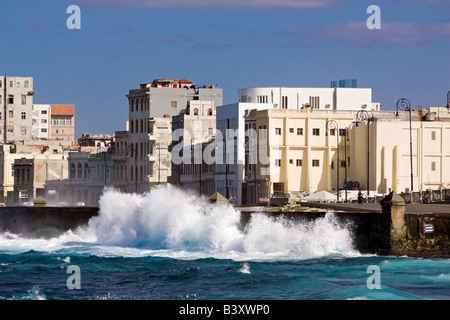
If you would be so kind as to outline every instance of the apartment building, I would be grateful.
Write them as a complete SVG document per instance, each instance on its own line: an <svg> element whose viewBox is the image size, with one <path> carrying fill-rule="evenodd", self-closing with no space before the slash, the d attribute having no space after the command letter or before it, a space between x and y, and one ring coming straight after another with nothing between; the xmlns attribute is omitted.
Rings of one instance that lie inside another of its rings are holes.
<svg viewBox="0 0 450 320"><path fill-rule="evenodd" d="M51 104L50 107L51 127L51 131L50 135L52 139L56 140L75 141L74 106L74 105Z"/></svg>
<svg viewBox="0 0 450 320"><path fill-rule="evenodd" d="M33 95L37 92L33 90L33 77L14 77L4 76L0 78L0 143L9 143L21 141L22 143L26 144L31 137L32 127Z"/></svg>
<svg viewBox="0 0 450 320"><path fill-rule="evenodd" d="M222 89L210 85L198 86L185 79L155 79L153 82L141 84L139 89L131 89L127 95L129 105L129 143L133 152L128 163L129 185L135 185L136 192L145 192L150 191L150 187L158 181L161 183L165 172L162 168L154 163L150 158L156 160L154 147L159 143L160 148L156 150L159 158L159 152L165 152L166 148L166 142L157 140L160 138L153 138L150 133L151 123L154 123L155 119L168 119L181 113L185 113L190 106L192 101L210 101L212 106L217 106L222 104ZM171 125L167 124L168 130L172 131ZM155 171L159 174L154 175Z"/></svg>
<svg viewBox="0 0 450 320"><path fill-rule="evenodd" d="M447 108L430 108L421 111L416 110L411 113L411 123L408 112L383 111L369 113L370 117L365 120L359 119L355 111L341 112L302 110L251 110L246 113L245 127L256 130L256 140L246 140L245 167L245 181L242 188L242 203L255 203L261 199L287 193L295 196L304 192L313 193L320 190L325 190L336 193L340 190L340 200L344 200L346 190L351 190L351 182L372 198L392 192L405 193L416 192L417 199L421 191L448 188L450 181L450 175L445 168L450 167L450 148L447 140L450 139L450 114ZM252 143L256 143L256 149L250 150ZM441 117L430 116L439 113Z"/></svg>

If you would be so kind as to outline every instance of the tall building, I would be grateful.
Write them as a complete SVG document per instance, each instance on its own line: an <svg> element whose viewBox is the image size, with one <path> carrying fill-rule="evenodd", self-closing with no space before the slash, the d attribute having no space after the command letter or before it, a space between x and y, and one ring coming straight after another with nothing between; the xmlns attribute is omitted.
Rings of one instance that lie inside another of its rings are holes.
<svg viewBox="0 0 450 320"><path fill-rule="evenodd" d="M372 102L372 90L368 88L305 88L283 87L253 87L238 90L238 103L221 106L216 109L217 131L221 132L223 137L223 148L219 148L216 157L223 160L216 164L216 173L215 178L216 190L227 197L236 197L236 204L241 204L243 199L243 186L245 175L245 122L244 118L246 111L250 109L263 110L271 109L280 110L310 110L316 112L336 111L337 112L367 110L379 110L381 104ZM216 144L220 142L216 137Z"/></svg>
<svg viewBox="0 0 450 320"><path fill-rule="evenodd" d="M31 137L32 127L33 95L37 92L33 90L33 77L16 77L2 76L0 80L0 143L11 143L19 141L25 144Z"/></svg>
<svg viewBox="0 0 450 320"><path fill-rule="evenodd" d="M200 86L195 85L191 81L183 79L157 79L152 82L141 84L139 89L131 89L127 95L129 105L129 139L130 149L133 150L132 155L128 160L129 186L135 185L136 192L145 192L150 191L151 181L155 182L155 177L151 178L157 167L161 167L150 160L149 156L156 161L153 155L155 143L160 142L151 137L150 133L151 123L154 119L159 119L170 118L184 112L189 108L191 101L210 101L214 107L222 104L222 89L210 85ZM159 175L160 181L161 183L161 175Z"/></svg>

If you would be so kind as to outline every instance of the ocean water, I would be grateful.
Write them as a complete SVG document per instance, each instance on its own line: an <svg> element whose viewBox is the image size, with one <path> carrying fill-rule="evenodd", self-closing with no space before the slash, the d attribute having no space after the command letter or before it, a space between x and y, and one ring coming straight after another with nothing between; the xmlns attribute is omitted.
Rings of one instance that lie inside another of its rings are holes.
<svg viewBox="0 0 450 320"><path fill-rule="evenodd" d="M106 191L100 200L100 215L89 220L89 226L67 232L53 239L34 239L6 232L0 233L0 300L250 300L395 300L450 299L450 259L421 259L402 257L363 255L353 248L350 229L336 223L333 212L329 212L324 218L308 223L301 223L255 214L245 228L240 225L240 215L233 207L225 205L213 205L193 194L177 189L160 188L147 195L125 194L111 189Z"/></svg>

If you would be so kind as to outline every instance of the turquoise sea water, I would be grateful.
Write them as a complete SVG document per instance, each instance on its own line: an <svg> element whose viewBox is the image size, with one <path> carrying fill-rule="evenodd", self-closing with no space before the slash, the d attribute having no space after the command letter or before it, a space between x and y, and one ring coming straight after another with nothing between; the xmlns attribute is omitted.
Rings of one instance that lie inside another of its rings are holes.
<svg viewBox="0 0 450 320"><path fill-rule="evenodd" d="M210 205L205 200L179 190L166 190L162 189L145 196L122 194L112 190L105 193L100 202L100 215L90 220L89 227L68 232L56 238L44 239L33 239L5 232L0 234L0 300L7 300L98 300L135 299L166 300L339 300L433 299L450 300L450 260L364 255L353 249L350 230L337 224L331 212L325 218L306 224L283 220L274 220L262 215L256 215L244 229L239 224L239 214L231 207ZM75 266L79 272L67 272ZM76 283L80 288L69 288ZM379 284L375 288L369 284Z"/></svg>

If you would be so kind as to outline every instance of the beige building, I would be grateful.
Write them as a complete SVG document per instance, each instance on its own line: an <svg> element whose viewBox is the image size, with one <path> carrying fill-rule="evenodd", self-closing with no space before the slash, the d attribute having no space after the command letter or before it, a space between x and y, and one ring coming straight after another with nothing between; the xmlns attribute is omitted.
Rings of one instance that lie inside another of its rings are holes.
<svg viewBox="0 0 450 320"><path fill-rule="evenodd" d="M250 147L253 140L247 139L245 162L245 184L243 188L243 203L254 203L268 196L279 195L288 193L292 196L324 190L336 193L340 189L340 201L344 200L344 190L360 189L371 197L381 196L390 192L407 193L411 192L411 158L413 190L416 194L414 199L418 199L420 191L449 188L450 182L450 173L446 168L450 167L450 116L446 108L429 108L420 112L412 110L410 131L409 112L401 112L396 116L395 111L371 112L368 119L359 119L356 112L341 112L298 110L274 110L248 111L246 117L246 129L255 128L257 133L257 162L253 162Z"/></svg>
<svg viewBox="0 0 450 320"><path fill-rule="evenodd" d="M0 142L5 143L10 143L20 141L25 144L31 138L32 128L33 95L37 92L33 90L33 77L14 77L2 76L0 80Z"/></svg>
<svg viewBox="0 0 450 320"><path fill-rule="evenodd" d="M50 148L45 148L38 150L34 150L30 149L26 152L20 152L12 145L2 145L0 155L0 202L4 202L9 204L14 203L31 201L38 195L43 195L45 182L55 180L67 179L68 175L68 152L60 152L54 153Z"/></svg>
<svg viewBox="0 0 450 320"><path fill-rule="evenodd" d="M74 134L75 136L74 127L75 129L74 120L74 105L57 105L53 104L50 105L51 127L51 133L50 135L51 139L58 140L74 141L75 139Z"/></svg>

